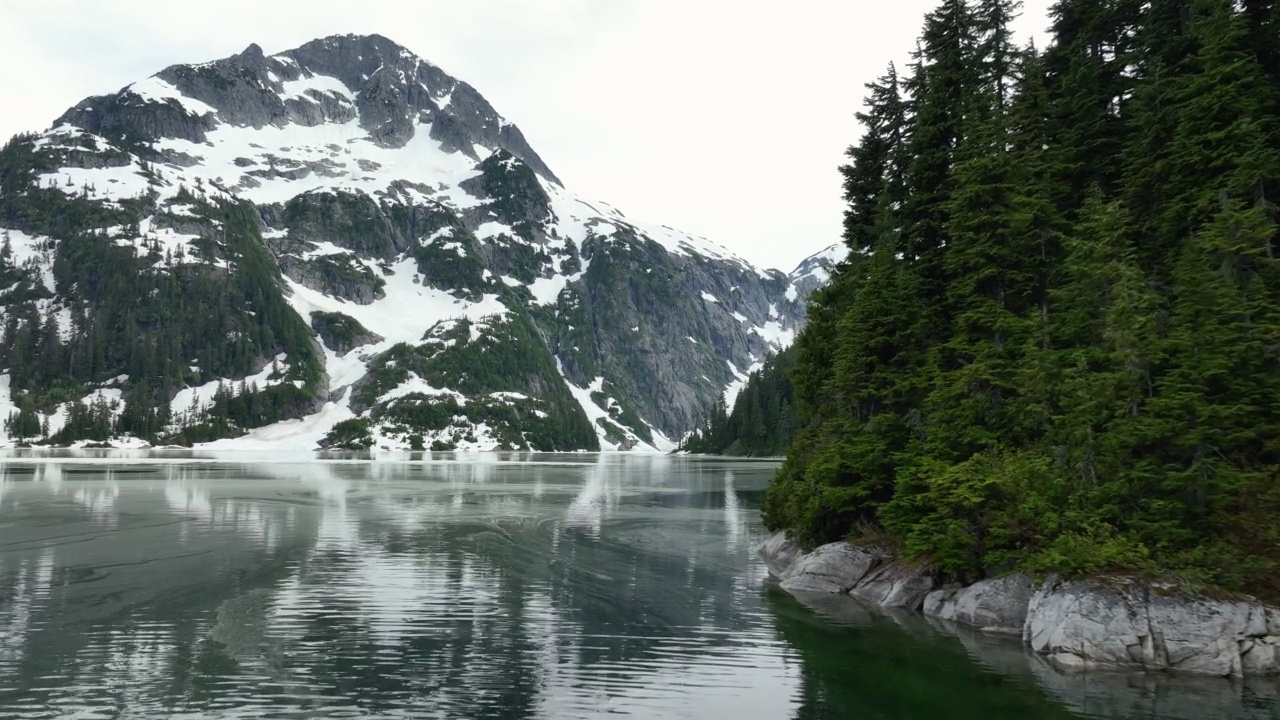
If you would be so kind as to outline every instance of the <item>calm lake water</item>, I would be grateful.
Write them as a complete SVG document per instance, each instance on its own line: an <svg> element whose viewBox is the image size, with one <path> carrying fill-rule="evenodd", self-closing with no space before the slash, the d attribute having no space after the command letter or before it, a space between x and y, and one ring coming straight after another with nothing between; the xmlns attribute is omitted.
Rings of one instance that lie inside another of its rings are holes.
<svg viewBox="0 0 1280 720"><path fill-rule="evenodd" d="M1024 653L1018 643L963 632L913 616L870 612L846 597L797 600L770 587L753 549L764 537L756 507L774 467L770 463L659 457L402 455L372 461L202 458L196 455L24 458L0 457L0 718L298 718L343 717L505 718L983 718L1276 718L1277 683L1130 675L1064 675Z"/></svg>

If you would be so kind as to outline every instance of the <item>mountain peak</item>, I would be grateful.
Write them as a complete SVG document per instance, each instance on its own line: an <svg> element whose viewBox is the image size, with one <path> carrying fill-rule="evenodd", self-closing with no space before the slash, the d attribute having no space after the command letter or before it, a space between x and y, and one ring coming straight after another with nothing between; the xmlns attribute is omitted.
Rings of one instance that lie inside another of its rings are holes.
<svg viewBox="0 0 1280 720"><path fill-rule="evenodd" d="M364 55L384 61L413 60L423 60L406 47L380 34L336 34L312 40L293 50L280 54L287 54L291 52L317 53L321 52L356 53L357 57Z"/></svg>
<svg viewBox="0 0 1280 720"><path fill-rule="evenodd" d="M559 180L528 143L518 128L500 115L473 87L455 78L386 37L375 35L335 35L314 40L294 49L268 56L254 43L237 55L206 63L174 65L113 95L89 98L57 119L55 126L66 124L95 133L153 160L166 159L157 148L176 140L207 145L211 133L226 128L312 128L331 125L354 126L380 148L400 149L424 133L446 153L460 154L475 162L500 148L519 158L541 176L559 185Z"/></svg>

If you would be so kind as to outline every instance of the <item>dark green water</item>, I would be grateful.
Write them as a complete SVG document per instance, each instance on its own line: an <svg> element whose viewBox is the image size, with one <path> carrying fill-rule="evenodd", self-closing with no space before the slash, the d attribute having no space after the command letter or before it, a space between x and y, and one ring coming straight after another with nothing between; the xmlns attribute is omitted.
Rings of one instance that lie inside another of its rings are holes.
<svg viewBox="0 0 1280 720"><path fill-rule="evenodd" d="M368 717L483 718L984 718L1274 718L1277 685L1134 675L1064 675L1024 653L1019 644L965 633L912 616L868 611L847 598L794 599L769 587L753 548L764 537L755 507L773 468L765 463L642 457L568 456L442 457L414 463L408 455L389 460L333 462L137 457L0 460L0 718L267 718Z"/></svg>

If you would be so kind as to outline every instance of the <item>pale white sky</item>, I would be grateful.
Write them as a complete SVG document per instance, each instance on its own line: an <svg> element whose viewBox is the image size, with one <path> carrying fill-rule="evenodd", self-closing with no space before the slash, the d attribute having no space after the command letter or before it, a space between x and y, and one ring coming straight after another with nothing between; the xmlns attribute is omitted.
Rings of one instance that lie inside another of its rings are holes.
<svg viewBox="0 0 1280 720"><path fill-rule="evenodd" d="M477 88L506 118L521 127L531 144L568 187L587 197L606 201L635 217L661 222L709 238L762 265L790 271L800 259L839 240L843 207L838 168L857 131L854 117L864 93L862 85L882 73L890 59L903 63L916 42L923 16L938 0L309 0L220 0L199 4L156 0L0 0L0 142L19 131L45 129L54 118L86 96L111 92L171 65L230 56L256 41L269 55L333 33L381 33ZM1042 35L1050 0L1027 0L1018 28L1023 38Z"/></svg>

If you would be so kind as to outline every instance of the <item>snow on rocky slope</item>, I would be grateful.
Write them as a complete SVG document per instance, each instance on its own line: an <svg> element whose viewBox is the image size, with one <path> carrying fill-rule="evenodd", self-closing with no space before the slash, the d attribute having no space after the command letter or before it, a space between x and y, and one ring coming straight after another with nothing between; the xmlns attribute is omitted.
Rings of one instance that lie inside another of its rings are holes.
<svg viewBox="0 0 1280 720"><path fill-rule="evenodd" d="M402 449L666 450L770 353L790 343L803 319L803 302L839 254L834 248L809 259L791 275L757 268L719 245L658 224L644 223L564 187L514 124L501 117L474 88L381 36L334 36L268 57L257 46L215 63L174 66L110 95L88 98L60 117L49 131L15 139L0 157L0 227L12 250L0 260L0 308L14 319L0 328L0 418L24 408L59 443L85 442L76 402L149 429L150 442L207 442L222 448L346 446ZM24 342L56 331L55 350L74 358L108 315L120 350L64 373L31 369ZM213 350L192 321L152 322L150 305L189 287L193 304L208 287L210 309L237 352ZM150 287L126 313L87 288L96 276L88 262L111 268L124 287ZM239 306L219 297L218 282L236 289ZM154 413L127 412L130 403L154 405ZM0 428L0 444L15 442L17 433ZM116 438L140 433L113 423Z"/></svg>

